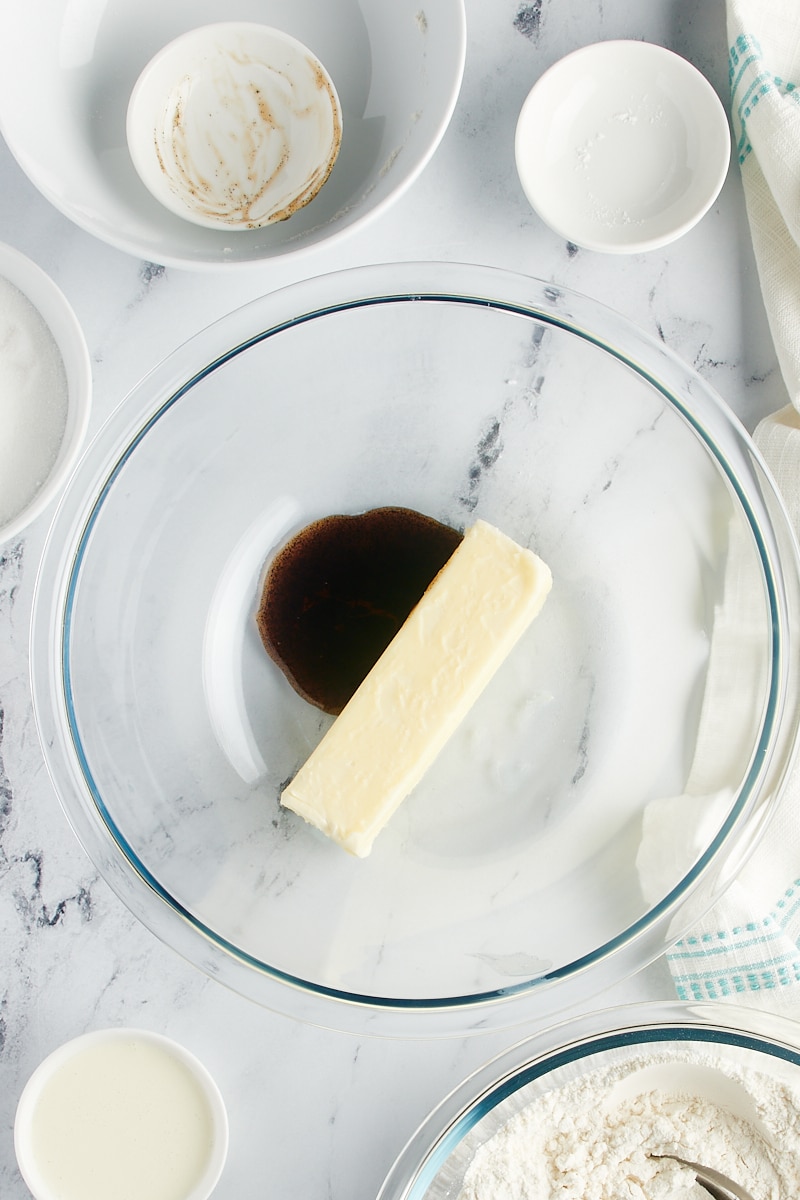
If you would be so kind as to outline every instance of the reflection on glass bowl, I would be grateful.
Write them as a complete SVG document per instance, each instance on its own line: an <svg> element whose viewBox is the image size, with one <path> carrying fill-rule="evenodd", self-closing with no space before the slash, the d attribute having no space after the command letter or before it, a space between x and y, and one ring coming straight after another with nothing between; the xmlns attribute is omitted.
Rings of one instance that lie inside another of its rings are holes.
<svg viewBox="0 0 800 1200"><path fill-rule="evenodd" d="M31 634L35 707L48 766L70 822L100 871L146 926L200 967L267 1006L335 1026L393 1033L478 1030L550 1013L642 967L662 952L729 883L777 803L796 731L795 670L788 620L798 614L798 570L788 523L749 439L711 389L668 351L593 301L524 277L477 266L401 264L327 275L261 299L224 319L177 351L128 396L87 452L56 517L43 557ZM263 565L286 537L318 516L384 505L408 506L460 528L482 517L545 558L555 579L547 604L420 785L382 832L369 859L355 860L279 805L278 794L316 745L330 720L297 695L262 649L254 620ZM738 664L740 688L721 686L715 659ZM744 611L727 578L731 568L747 586Z"/></svg>

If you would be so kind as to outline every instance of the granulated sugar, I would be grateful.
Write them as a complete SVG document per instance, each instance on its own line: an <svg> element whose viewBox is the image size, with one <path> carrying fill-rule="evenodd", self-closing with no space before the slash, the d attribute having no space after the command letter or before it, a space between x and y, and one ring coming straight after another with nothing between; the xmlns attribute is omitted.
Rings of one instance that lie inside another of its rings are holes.
<svg viewBox="0 0 800 1200"><path fill-rule="evenodd" d="M66 427L68 395L66 373L62 356L50 330L39 312L23 294L7 279L0 277L0 526L12 520L31 502L47 478L57 458Z"/></svg>
<svg viewBox="0 0 800 1200"><path fill-rule="evenodd" d="M720 1072L721 1087L745 1087L753 1117L747 1120L735 1103L728 1106L711 1099L712 1086L704 1095L688 1087L630 1088L632 1073L654 1063L652 1057L593 1072L534 1100L512 1118L476 1152L465 1176L458 1200L706 1200L709 1194L696 1182L694 1172L673 1162L651 1156L671 1153L715 1168L745 1186L756 1200L793 1200L800 1195L800 1093L762 1074L750 1071L733 1072L728 1064L683 1055L676 1079L688 1061ZM614 1094L620 1079L627 1079L626 1086Z"/></svg>

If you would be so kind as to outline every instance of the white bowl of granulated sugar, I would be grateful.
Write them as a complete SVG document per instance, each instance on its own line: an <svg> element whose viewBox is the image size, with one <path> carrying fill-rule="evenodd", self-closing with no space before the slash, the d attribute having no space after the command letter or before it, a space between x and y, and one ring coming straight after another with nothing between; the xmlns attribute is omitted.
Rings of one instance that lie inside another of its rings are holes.
<svg viewBox="0 0 800 1200"><path fill-rule="evenodd" d="M0 543L11 541L48 507L59 493L75 463L85 437L89 419L92 390L91 364L83 331L68 301L52 279L34 262L10 246L0 243Z"/></svg>

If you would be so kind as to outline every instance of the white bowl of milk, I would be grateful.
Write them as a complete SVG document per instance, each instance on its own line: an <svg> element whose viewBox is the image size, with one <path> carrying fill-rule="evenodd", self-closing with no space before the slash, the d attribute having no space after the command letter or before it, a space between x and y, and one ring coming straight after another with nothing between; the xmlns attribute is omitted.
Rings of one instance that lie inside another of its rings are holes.
<svg viewBox="0 0 800 1200"><path fill-rule="evenodd" d="M40 1064L26 1084L17 1107L14 1130L15 1148L21 1175L36 1200L192 1200L207 1200L219 1180L228 1152L228 1124L225 1106L217 1086L205 1067L183 1047L164 1036L143 1030L123 1028L90 1032L59 1047Z"/></svg>

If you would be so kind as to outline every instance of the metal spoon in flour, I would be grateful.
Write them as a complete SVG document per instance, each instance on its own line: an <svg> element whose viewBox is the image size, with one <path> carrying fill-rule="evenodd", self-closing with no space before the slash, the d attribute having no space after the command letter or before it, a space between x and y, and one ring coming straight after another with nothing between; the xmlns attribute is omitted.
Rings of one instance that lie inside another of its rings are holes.
<svg viewBox="0 0 800 1200"><path fill-rule="evenodd" d="M753 1200L751 1194L728 1177L713 1169L697 1163L688 1161L675 1155L650 1155L654 1158L668 1158L694 1171L698 1182L714 1200Z"/></svg>
<svg viewBox="0 0 800 1200"><path fill-rule="evenodd" d="M632 1072L616 1082L608 1093L606 1104L612 1108L652 1090L668 1093L700 1096L749 1124L764 1137L770 1136L762 1123L752 1098L742 1084L716 1068L708 1065L672 1061L652 1063ZM751 1196L741 1185L712 1169L672 1154L650 1154L653 1159L666 1158L681 1163L694 1171L698 1182L714 1200L752 1200Z"/></svg>

